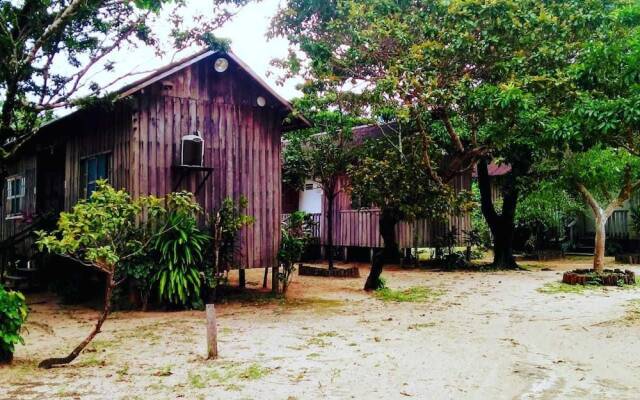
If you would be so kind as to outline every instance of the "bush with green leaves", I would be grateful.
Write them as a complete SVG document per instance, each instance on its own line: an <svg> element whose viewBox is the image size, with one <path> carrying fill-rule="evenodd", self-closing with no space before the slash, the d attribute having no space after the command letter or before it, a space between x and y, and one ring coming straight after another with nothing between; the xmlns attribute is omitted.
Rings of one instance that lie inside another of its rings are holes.
<svg viewBox="0 0 640 400"><path fill-rule="evenodd" d="M12 362L15 344L25 344L21 335L21 331L23 326L26 321L28 313L28 308L26 304L25 298L22 293L15 291L7 291L0 283L0 364Z"/></svg>
<svg viewBox="0 0 640 400"><path fill-rule="evenodd" d="M215 289L221 281L225 279L225 273L229 271L234 265L234 261L239 253L239 245L238 240L239 234L242 228L253 223L255 219L245 213L248 205L248 200L245 196L241 196L236 204L232 198L225 198L219 207L213 210L209 217L208 225L208 230L211 236L212 245L207 247L212 254L206 254L205 264L208 264L205 270L205 277L206 283L209 289Z"/></svg>
<svg viewBox="0 0 640 400"><path fill-rule="evenodd" d="M203 212L201 207L195 202L192 194L188 192L170 193L166 198L166 213L163 217L166 221L158 225L166 227L154 238L153 247L158 253L161 266L155 277L160 299L176 305L195 305L200 303L201 272L205 248L210 238L198 226L198 218Z"/></svg>
<svg viewBox="0 0 640 400"><path fill-rule="evenodd" d="M291 214L283 221L281 231L281 242L278 257L283 268L278 277L282 285L282 293L285 295L292 276L295 269L295 263L301 260L306 248L313 237L312 233L315 223L310 215L304 212L298 211Z"/></svg>

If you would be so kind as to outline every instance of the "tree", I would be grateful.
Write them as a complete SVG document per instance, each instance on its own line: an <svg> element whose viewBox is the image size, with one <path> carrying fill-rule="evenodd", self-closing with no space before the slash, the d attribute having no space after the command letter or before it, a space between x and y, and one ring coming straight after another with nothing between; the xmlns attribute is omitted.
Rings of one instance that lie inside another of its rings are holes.
<svg viewBox="0 0 640 400"><path fill-rule="evenodd" d="M380 277L385 263L398 256L398 245L395 230L398 222L427 218L435 221L445 219L447 215L465 210L470 203L470 198L464 193L456 194L451 186L437 181L432 178L424 164L422 137L414 135L411 129L406 134L401 125L396 128L397 137L386 136L368 141L360 149L358 160L348 171L353 184L353 194L360 197L366 202L380 207L379 229L385 246L375 252L370 273L365 284L364 290L375 290L381 287ZM388 141L395 139L393 145L389 146Z"/></svg>
<svg viewBox="0 0 640 400"><path fill-rule="evenodd" d="M365 121L361 118L354 117L339 110L330 110L329 105L342 103L335 98L317 98L313 92L306 91L305 96L294 103L298 112L303 113L312 122L313 128L291 133L287 137L287 143L284 150L283 175L284 183L297 190L302 190L307 179L313 180L321 187L326 207L323 211L325 215L327 226L327 240L325 249L329 270L334 267L333 253L334 223L334 216L335 200L341 191L346 189L344 180L347 170L353 159L354 147L352 140L352 128Z"/></svg>
<svg viewBox="0 0 640 400"><path fill-rule="evenodd" d="M567 69L567 78L571 83L574 100L569 109L553 117L550 138L555 141L557 172L562 171L569 188L574 190L586 203L596 219L596 236L594 266L595 272L603 272L607 220L640 186L638 171L640 155L640 43L638 39L640 32L640 5L636 2L621 2L619 7L609 10L606 29L581 49L571 67Z"/></svg>
<svg viewBox="0 0 640 400"><path fill-rule="evenodd" d="M99 332L110 312L113 290L124 281L116 278L123 275L121 270L127 261L139 255L152 245L155 237L170 227L159 227L149 221L142 223L143 215L153 218L166 212L161 206L161 200L153 197L144 197L134 200L123 190L115 190L104 181L100 181L96 190L88 200L82 200L69 212L61 213L57 230L50 233L37 231L39 237L37 242L39 250L47 250L79 263L84 266L98 271L106 277L103 310L93 330L67 357L44 359L39 365L42 369L72 362Z"/></svg>
<svg viewBox="0 0 640 400"><path fill-rule="evenodd" d="M623 149L603 148L595 147L587 151L580 153L568 155L563 164L564 175L567 183L584 201L593 214L595 221L595 244L594 269L596 273L602 273L604 269L604 263L606 239L606 225L613 212L631 198L632 194L640 189L640 159Z"/></svg>
<svg viewBox="0 0 640 400"><path fill-rule="evenodd" d="M66 107L91 104L97 96L104 96L110 101L115 99L105 93L123 79L144 71L124 72L114 80L101 84L94 80L97 73L114 70L117 66L109 57L124 47L151 46L161 55L168 47L178 51L195 44L204 44L214 47L225 46L226 42L214 37L211 32L232 17L237 8L249 0L212 0L213 15L195 17L196 27L188 28L179 13L188 4L179 0L72 0L22 1L0 0L0 106L0 142L4 144L0 156L0 173L4 174L6 159L16 152L27 139L36 132L39 124L54 110ZM171 6L172 46L160 42L151 27L161 10Z"/></svg>
<svg viewBox="0 0 640 400"><path fill-rule="evenodd" d="M494 237L494 265L498 267L516 267L512 250L517 202L522 189L520 178L530 176L532 166L552 144L545 135L550 118L564 108L571 107L574 94L566 72L586 43L600 35L610 22L609 13L620 3L616 0L560 1L494 1L444 0L425 2L378 0L364 2L302 0L288 3L274 19L272 34L286 36L292 45L289 59L281 61L291 74L302 74L307 81L307 87L321 93L338 93L348 99L352 109L362 111L375 119L412 121L425 146L423 166L434 181L444 183L475 166L477 161L483 212ZM511 164L512 169L504 184L502 208L497 210L490 196L490 178L485 167L492 159ZM439 164L429 158L439 153L446 153L446 162Z"/></svg>

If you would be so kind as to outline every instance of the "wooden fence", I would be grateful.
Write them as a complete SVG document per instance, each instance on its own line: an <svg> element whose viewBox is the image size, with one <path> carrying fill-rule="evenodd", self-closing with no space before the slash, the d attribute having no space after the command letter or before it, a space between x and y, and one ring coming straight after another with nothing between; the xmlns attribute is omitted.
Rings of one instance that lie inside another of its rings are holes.
<svg viewBox="0 0 640 400"><path fill-rule="evenodd" d="M608 238L621 239L628 239L630 235L630 214L629 210L616 210L608 220L606 226L606 230Z"/></svg>

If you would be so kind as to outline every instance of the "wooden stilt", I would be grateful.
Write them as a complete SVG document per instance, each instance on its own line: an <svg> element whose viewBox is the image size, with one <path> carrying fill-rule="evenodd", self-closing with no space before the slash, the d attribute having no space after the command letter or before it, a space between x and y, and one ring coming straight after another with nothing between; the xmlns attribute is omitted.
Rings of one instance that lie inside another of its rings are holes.
<svg viewBox="0 0 640 400"><path fill-rule="evenodd" d="M263 284L262 288L267 288L268 276L269 267L265 267L264 271Z"/></svg>
<svg viewBox="0 0 640 400"><path fill-rule="evenodd" d="M242 268L240 269L239 270L239 287L241 288L245 288L246 286L246 277L245 270L246 269Z"/></svg>
<svg viewBox="0 0 640 400"><path fill-rule="evenodd" d="M274 265L272 268L272 293L275 294L279 293L279 280L278 276L279 272L279 266Z"/></svg>
<svg viewBox="0 0 640 400"><path fill-rule="evenodd" d="M206 307L207 329L207 359L216 359L218 355L217 338L217 326L215 309L214 304L207 304Z"/></svg>

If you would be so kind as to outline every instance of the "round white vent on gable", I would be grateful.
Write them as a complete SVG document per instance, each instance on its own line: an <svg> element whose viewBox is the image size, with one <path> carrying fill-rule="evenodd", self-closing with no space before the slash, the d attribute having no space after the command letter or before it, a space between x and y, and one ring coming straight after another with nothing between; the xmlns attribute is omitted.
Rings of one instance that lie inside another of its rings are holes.
<svg viewBox="0 0 640 400"><path fill-rule="evenodd" d="M227 59L221 57L217 59L216 59L214 63L214 70L220 73L224 72L228 69L229 63Z"/></svg>
<svg viewBox="0 0 640 400"><path fill-rule="evenodd" d="M261 107L262 107L266 106L266 102L267 103L265 98L261 96L260 95L257 99L257 105Z"/></svg>

